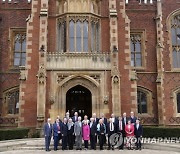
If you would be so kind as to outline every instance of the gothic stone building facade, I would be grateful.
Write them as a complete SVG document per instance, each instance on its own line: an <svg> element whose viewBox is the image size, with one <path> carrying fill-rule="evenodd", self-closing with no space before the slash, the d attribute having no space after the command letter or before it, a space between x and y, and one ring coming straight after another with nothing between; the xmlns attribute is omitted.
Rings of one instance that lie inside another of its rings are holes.
<svg viewBox="0 0 180 154"><path fill-rule="evenodd" d="M135 111L136 116L141 117L143 125L154 125L175 126L180 125L180 0L0 0L0 127L19 127L40 128L44 122L46 118L50 117L54 120L58 114L62 118L67 111L72 115L76 110L82 116L86 113L89 117L95 112L99 117L102 112L108 118L112 112L117 116L125 112Z"/></svg>

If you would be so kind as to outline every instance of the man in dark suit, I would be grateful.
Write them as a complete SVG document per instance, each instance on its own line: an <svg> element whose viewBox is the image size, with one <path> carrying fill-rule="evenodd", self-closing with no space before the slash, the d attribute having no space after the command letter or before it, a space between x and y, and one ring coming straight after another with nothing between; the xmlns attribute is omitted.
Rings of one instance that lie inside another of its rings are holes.
<svg viewBox="0 0 180 154"><path fill-rule="evenodd" d="M91 118L90 121L90 139L91 149L97 150L96 149L96 139L97 129L97 125L95 121L94 123L94 118Z"/></svg>
<svg viewBox="0 0 180 154"><path fill-rule="evenodd" d="M57 151L58 150L57 146L58 148L59 140L60 128L59 119L56 119L55 123L53 125L53 132L54 146L54 151Z"/></svg>
<svg viewBox="0 0 180 154"><path fill-rule="evenodd" d="M122 139L123 139L122 143L119 147L119 150L123 150L124 149L124 145L125 131L125 127L122 120L122 119L121 115L118 120L117 129L116 128L117 132L118 133L122 135Z"/></svg>
<svg viewBox="0 0 180 154"><path fill-rule="evenodd" d="M137 141L136 144L136 150L139 150L137 149L141 150L141 140L143 133L143 128L141 124L140 123L139 119L136 120L135 129L135 136Z"/></svg>
<svg viewBox="0 0 180 154"><path fill-rule="evenodd" d="M134 114L134 112L131 112L130 115L130 119L132 124L135 125L136 123L136 119L137 119Z"/></svg>
<svg viewBox="0 0 180 154"><path fill-rule="evenodd" d="M128 121L128 119L126 115L126 111L124 114L123 112L123 119L122 117L123 126L123 130L125 130L125 126L127 125Z"/></svg>
<svg viewBox="0 0 180 154"><path fill-rule="evenodd" d="M47 123L45 123L44 128L45 143L45 147L46 151L50 151L50 149L49 148L52 135L52 127L51 120L49 117L47 120Z"/></svg>
<svg viewBox="0 0 180 154"><path fill-rule="evenodd" d="M110 145L110 138L112 134L116 133L116 124L112 121L112 117L111 119L110 117L109 122L107 125L107 129L108 139L108 150L112 149L113 151L114 149L114 147Z"/></svg>
<svg viewBox="0 0 180 154"><path fill-rule="evenodd" d="M104 137L106 133L106 128L105 123L104 125L102 118L101 120L100 118L99 123L97 126L97 132L99 136L99 140L100 150L103 150L104 141Z"/></svg>
<svg viewBox="0 0 180 154"><path fill-rule="evenodd" d="M107 118L105 118L104 113L101 113L101 120L102 118L104 125L105 123L106 129L107 131L107 125L108 121L107 123ZM104 144L106 144L106 136L104 134Z"/></svg>
<svg viewBox="0 0 180 154"><path fill-rule="evenodd" d="M79 113L75 112L73 118L72 116L72 120L74 123L78 121L78 114Z"/></svg>
<svg viewBox="0 0 180 154"><path fill-rule="evenodd" d="M68 129L67 122L67 118L64 118L62 125L61 123L61 127L62 141L62 150L67 150L67 144L68 140L67 142Z"/></svg>
<svg viewBox="0 0 180 154"><path fill-rule="evenodd" d="M118 122L117 116L116 118L115 116L112 112L111 116L112 122L116 125Z"/></svg>
<svg viewBox="0 0 180 154"><path fill-rule="evenodd" d="M94 118L94 123L95 121L96 125L99 123L99 119L96 117L96 113L93 113L92 118Z"/></svg>
<svg viewBox="0 0 180 154"><path fill-rule="evenodd" d="M73 150L74 138L74 122L73 124L71 117L68 121L68 125L67 123L68 127L68 142L69 150Z"/></svg>

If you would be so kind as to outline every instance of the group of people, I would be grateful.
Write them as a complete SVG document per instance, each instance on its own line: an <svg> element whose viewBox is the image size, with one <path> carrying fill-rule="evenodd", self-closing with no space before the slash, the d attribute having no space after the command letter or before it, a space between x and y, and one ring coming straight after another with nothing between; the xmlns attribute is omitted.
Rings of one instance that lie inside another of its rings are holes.
<svg viewBox="0 0 180 154"><path fill-rule="evenodd" d="M122 139L122 144L119 145L119 150L123 150L125 146L129 149L133 148L131 141L132 137L136 139L136 146L135 146L137 150L141 150L141 138L143 133L143 129L139 119L134 116L134 112L131 112L129 117L126 116L126 113L123 113L123 116L117 117L116 118L114 114L113 113L109 119L105 118L103 113L102 113L100 118L96 118L96 113L93 113L92 118L91 116L90 121L86 115L85 115L83 121L80 115L79 117L77 112L75 112L73 117L70 117L69 113L68 111L62 121L58 115L53 125L52 123L51 125L51 120L49 117L48 119L44 126L45 146L46 151L50 151L49 146L53 135L54 143L54 150L57 151L58 149L59 143L61 139L62 141L62 150L73 150L74 144L76 145L76 150L82 150L82 141L84 141L84 149L87 150L89 141L90 141L90 148L94 150L96 150L96 146L99 140L100 151L101 150L103 150L105 144L108 139L108 150L112 149L113 150L114 148L110 141L110 139L111 135L116 133L121 134L123 141Z"/></svg>

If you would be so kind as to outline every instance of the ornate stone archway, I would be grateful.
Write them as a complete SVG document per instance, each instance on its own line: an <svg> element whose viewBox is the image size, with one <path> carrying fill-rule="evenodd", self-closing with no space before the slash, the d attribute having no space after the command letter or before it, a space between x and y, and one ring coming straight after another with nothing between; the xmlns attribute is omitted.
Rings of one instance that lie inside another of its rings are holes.
<svg viewBox="0 0 180 154"><path fill-rule="evenodd" d="M61 118L64 117L66 110L66 94L68 90L75 86L80 85L86 88L91 92L92 96L92 113L94 113L94 112L99 116L102 111L101 109L102 109L104 105L102 99L103 97L101 93L101 87L99 82L98 82L93 78L87 75L73 75L69 76L60 81L57 87L55 95L55 100L54 104L51 105L50 113L50 117L53 119L55 119L58 114Z"/></svg>

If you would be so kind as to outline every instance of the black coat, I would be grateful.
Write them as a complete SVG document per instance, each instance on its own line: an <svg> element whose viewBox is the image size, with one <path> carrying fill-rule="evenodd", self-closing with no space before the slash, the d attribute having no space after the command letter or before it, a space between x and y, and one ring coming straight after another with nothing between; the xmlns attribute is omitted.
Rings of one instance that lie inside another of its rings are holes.
<svg viewBox="0 0 180 154"><path fill-rule="evenodd" d="M108 123L107 126L107 133L109 136L112 132L110 130L110 123ZM113 133L116 133L116 129L117 127L115 123L113 123L114 127L114 129Z"/></svg>
<svg viewBox="0 0 180 154"><path fill-rule="evenodd" d="M126 124L123 117L122 120L123 124L123 128L125 131L125 126L126 126L128 122L128 118L126 116Z"/></svg>
<svg viewBox="0 0 180 154"><path fill-rule="evenodd" d="M94 135L97 134L97 126L96 122L93 122L93 123L90 129L90 135ZM89 125L90 125L90 124L89 123Z"/></svg>
<svg viewBox="0 0 180 154"><path fill-rule="evenodd" d="M62 123L61 126L61 132L62 136L67 136L68 132L68 128L67 124Z"/></svg>
<svg viewBox="0 0 180 154"><path fill-rule="evenodd" d="M75 115L74 117L73 115L72 120L74 123L78 121L78 115L75 121Z"/></svg>
<svg viewBox="0 0 180 154"><path fill-rule="evenodd" d="M139 124L139 128L137 129L136 125L134 126L135 128L135 132L134 132L136 137L139 137L143 135L143 129L142 125Z"/></svg>
<svg viewBox="0 0 180 154"><path fill-rule="evenodd" d="M72 128L69 130L68 129L68 134L71 135L74 133L74 125L70 127Z"/></svg>

